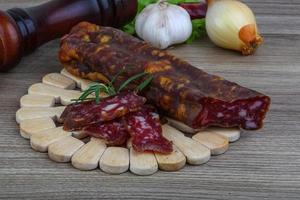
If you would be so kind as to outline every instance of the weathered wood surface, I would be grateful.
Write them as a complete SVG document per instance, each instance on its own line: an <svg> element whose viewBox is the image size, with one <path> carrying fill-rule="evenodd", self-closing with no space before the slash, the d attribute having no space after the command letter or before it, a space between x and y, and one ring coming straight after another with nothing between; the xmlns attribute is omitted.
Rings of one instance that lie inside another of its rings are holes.
<svg viewBox="0 0 300 200"><path fill-rule="evenodd" d="M255 11L261 31L265 38L265 43L254 56L243 57L236 53L219 49L212 45L207 38L191 45L185 45L175 48L172 52L209 72L221 75L243 85L266 93L272 97L273 103L264 129L250 134L243 133L239 141L230 145L230 150L223 155L213 158L206 164L199 166L188 166L180 171L171 173L161 171L149 177L141 177L128 173L115 176L106 174L98 170L83 172L75 169L69 164L59 164L49 160L47 154L39 153L32 150L28 141L19 136L19 128L15 121L15 113L19 107L19 98L25 94L29 86L40 81L44 74L61 71L57 59L58 41L51 42L23 60L19 66L7 73L0 73L0 199L47 199L51 198L60 199L121 199L200 199L264 199L299 199L300 195L300 28L300 2L296 0L268 0L264 1L256 0L245 0ZM0 0L0 9L6 9L17 5L22 7L41 2L43 0Z"/></svg>

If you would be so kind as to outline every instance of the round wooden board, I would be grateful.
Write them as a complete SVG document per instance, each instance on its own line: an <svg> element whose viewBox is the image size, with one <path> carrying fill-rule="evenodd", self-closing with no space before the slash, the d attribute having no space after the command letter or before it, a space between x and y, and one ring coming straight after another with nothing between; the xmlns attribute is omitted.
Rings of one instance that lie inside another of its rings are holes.
<svg viewBox="0 0 300 200"><path fill-rule="evenodd" d="M37 83L31 86L28 90L28 94L21 98L20 103L21 107L16 114L16 120L20 125L20 135L26 139L30 139L31 146L35 151L42 152L48 152L49 158L56 162L70 162L76 168L80 170L93 170L99 168L106 173L113 174L120 174L129 170L136 175L149 175L153 174L159 170L168 171L178 171L187 164L194 165L200 165L209 161L211 157L225 153L228 150L230 142L234 142L238 140L240 136L240 129L234 129L215 128L202 131L194 130L195 135L186 135L179 130L186 130L186 126L172 120L171 125L167 124L163 125L163 136L173 142L174 150L170 155L164 155L150 152L144 153L137 152L133 149L129 140L126 148L122 147L107 147L104 140L93 138L88 138L87 135L77 132L66 132L62 128L55 125L65 106L71 103L71 99L78 98L81 94L92 82L88 80L81 79L72 75L63 69L60 73L52 73L47 75L42 79L42 83Z"/></svg>

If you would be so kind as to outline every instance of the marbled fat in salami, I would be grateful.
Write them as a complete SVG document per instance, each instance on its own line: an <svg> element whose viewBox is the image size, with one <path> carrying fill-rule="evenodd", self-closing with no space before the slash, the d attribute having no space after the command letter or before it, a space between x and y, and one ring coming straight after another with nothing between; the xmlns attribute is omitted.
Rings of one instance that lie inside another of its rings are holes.
<svg viewBox="0 0 300 200"><path fill-rule="evenodd" d="M162 129L158 114L155 113L151 107L143 107L141 110L127 114L125 118L127 129L132 139L132 145L135 150L140 152L151 151L168 154L173 151L172 143L162 136Z"/></svg>
<svg viewBox="0 0 300 200"><path fill-rule="evenodd" d="M143 97L139 96L133 92L123 92L115 96L103 99L98 105L95 101L83 102L78 104L74 104L67 106L67 107L61 116L60 120L64 125L64 130L69 131L80 130L87 125L96 123L101 122L110 121L123 116L130 112L138 111L140 108L147 100Z"/></svg>
<svg viewBox="0 0 300 200"><path fill-rule="evenodd" d="M129 137L129 135L127 131L123 122L123 119L119 118L111 121L105 122L100 122L95 124L91 124L85 127L82 131L91 137L100 138L106 141L106 144L116 146L124 145Z"/></svg>
<svg viewBox="0 0 300 200"><path fill-rule="evenodd" d="M232 127L236 126L248 130L253 130L261 128L271 101L269 97L256 91L241 86L235 83L228 81L221 77L209 74L174 56L166 52L151 46L147 43L142 41L119 30L109 27L100 27L89 23L83 22L73 28L71 32L62 39L59 58L64 67L71 73L77 76L90 79L94 81L101 81L106 83L122 69L126 68L125 72L116 80L115 85L117 87L125 80L134 75L144 72L152 74L154 78L150 85L142 94L149 102L157 107L161 113L169 117L180 121L193 128L203 128L211 126ZM137 80L136 85L140 83Z"/></svg>

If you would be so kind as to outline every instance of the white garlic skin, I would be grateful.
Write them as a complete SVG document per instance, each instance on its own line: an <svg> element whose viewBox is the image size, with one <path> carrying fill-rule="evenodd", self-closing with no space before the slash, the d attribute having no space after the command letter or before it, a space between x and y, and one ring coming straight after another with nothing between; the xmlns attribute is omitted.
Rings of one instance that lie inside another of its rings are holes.
<svg viewBox="0 0 300 200"><path fill-rule="evenodd" d="M177 44L185 42L190 36L192 32L192 23L189 15L187 11L177 5L173 5L163 1L157 3L148 5L138 16L136 20L135 27L137 35L144 40L149 43L156 47L161 49L165 49L173 44Z"/></svg>
<svg viewBox="0 0 300 200"><path fill-rule="evenodd" d="M206 18L206 27L207 33L210 39L218 46L228 49L239 51L246 55L252 54L258 46L262 43L262 39L258 33L255 16L250 8L246 5L236 0L214 0L208 7ZM254 39L250 44L245 41L241 40L240 33L241 29L248 25L252 25L254 28L252 36Z"/></svg>

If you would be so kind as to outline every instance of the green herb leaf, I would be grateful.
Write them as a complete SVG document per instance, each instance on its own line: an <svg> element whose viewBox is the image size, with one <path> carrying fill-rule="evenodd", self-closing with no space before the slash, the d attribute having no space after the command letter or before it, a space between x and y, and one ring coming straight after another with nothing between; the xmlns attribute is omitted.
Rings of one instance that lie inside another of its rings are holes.
<svg viewBox="0 0 300 200"><path fill-rule="evenodd" d="M138 13L140 13L144 8L150 4L156 3L158 0L138 0Z"/></svg>
<svg viewBox="0 0 300 200"><path fill-rule="evenodd" d="M97 104L101 101L101 97L100 94L103 93L108 94L106 95L111 96L115 95L125 88L132 82L144 76L148 75L148 73L143 73L137 74L131 77L123 83L120 87L117 92L113 85L113 84L118 77L126 70L124 69L123 69L113 77L111 81L106 85L102 83L94 83L90 85L88 89L84 91L82 95L77 99L73 99L70 101L81 102L89 100L95 100ZM153 78L153 76L149 74L149 77L139 85L137 87L137 92L142 91L148 85L149 85ZM92 98L88 96L94 93L95 97Z"/></svg>
<svg viewBox="0 0 300 200"><path fill-rule="evenodd" d="M109 85L108 90L109 88L109 93L113 95L115 95L117 93L113 85L116 80L121 74L125 72L125 68L124 68L116 74L111 80L108 85Z"/></svg>
<svg viewBox="0 0 300 200"><path fill-rule="evenodd" d="M76 102L74 103L83 102L78 100L80 99L72 99L69 101ZM87 98L83 101L94 100L95 100L95 98Z"/></svg>
<svg viewBox="0 0 300 200"><path fill-rule="evenodd" d="M111 85L113 85L116 80L121 74L125 72L125 68L124 68L121 70L111 79L110 84Z"/></svg>
<svg viewBox="0 0 300 200"><path fill-rule="evenodd" d="M134 35L135 33L135 21L133 21L129 23L124 26L123 26L122 30L127 33L131 35Z"/></svg>
<svg viewBox="0 0 300 200"><path fill-rule="evenodd" d="M148 74L144 72L139 74L138 74L131 77L122 84L118 90L118 92L122 91L123 89L127 87L130 83Z"/></svg>
<svg viewBox="0 0 300 200"><path fill-rule="evenodd" d="M186 43L190 44L191 43L197 39L202 37L206 35L205 20L205 18L201 19L196 19L192 20L193 29L192 33L190 37L186 42Z"/></svg>
<svg viewBox="0 0 300 200"><path fill-rule="evenodd" d="M138 85L137 90L137 92L139 92L145 89L152 81L154 77L152 76L154 75L149 75L149 76L145 81Z"/></svg>
<svg viewBox="0 0 300 200"><path fill-rule="evenodd" d="M100 88L97 88L95 91L95 100L97 104L100 102Z"/></svg>
<svg viewBox="0 0 300 200"><path fill-rule="evenodd" d="M93 93L93 90L87 90L89 91L85 91L79 98L79 100L84 100L90 95Z"/></svg>
<svg viewBox="0 0 300 200"><path fill-rule="evenodd" d="M88 101L87 100L95 99L96 102L99 103L101 99L100 94L102 92L103 92L109 95L113 95L116 93L113 93L111 88L109 87L111 86L106 86L105 84L101 83L94 83L90 85L88 89L84 91L82 95L77 99L72 100L78 102ZM95 98L87 98L93 93L95 94ZM113 90L114 92L114 87Z"/></svg>

